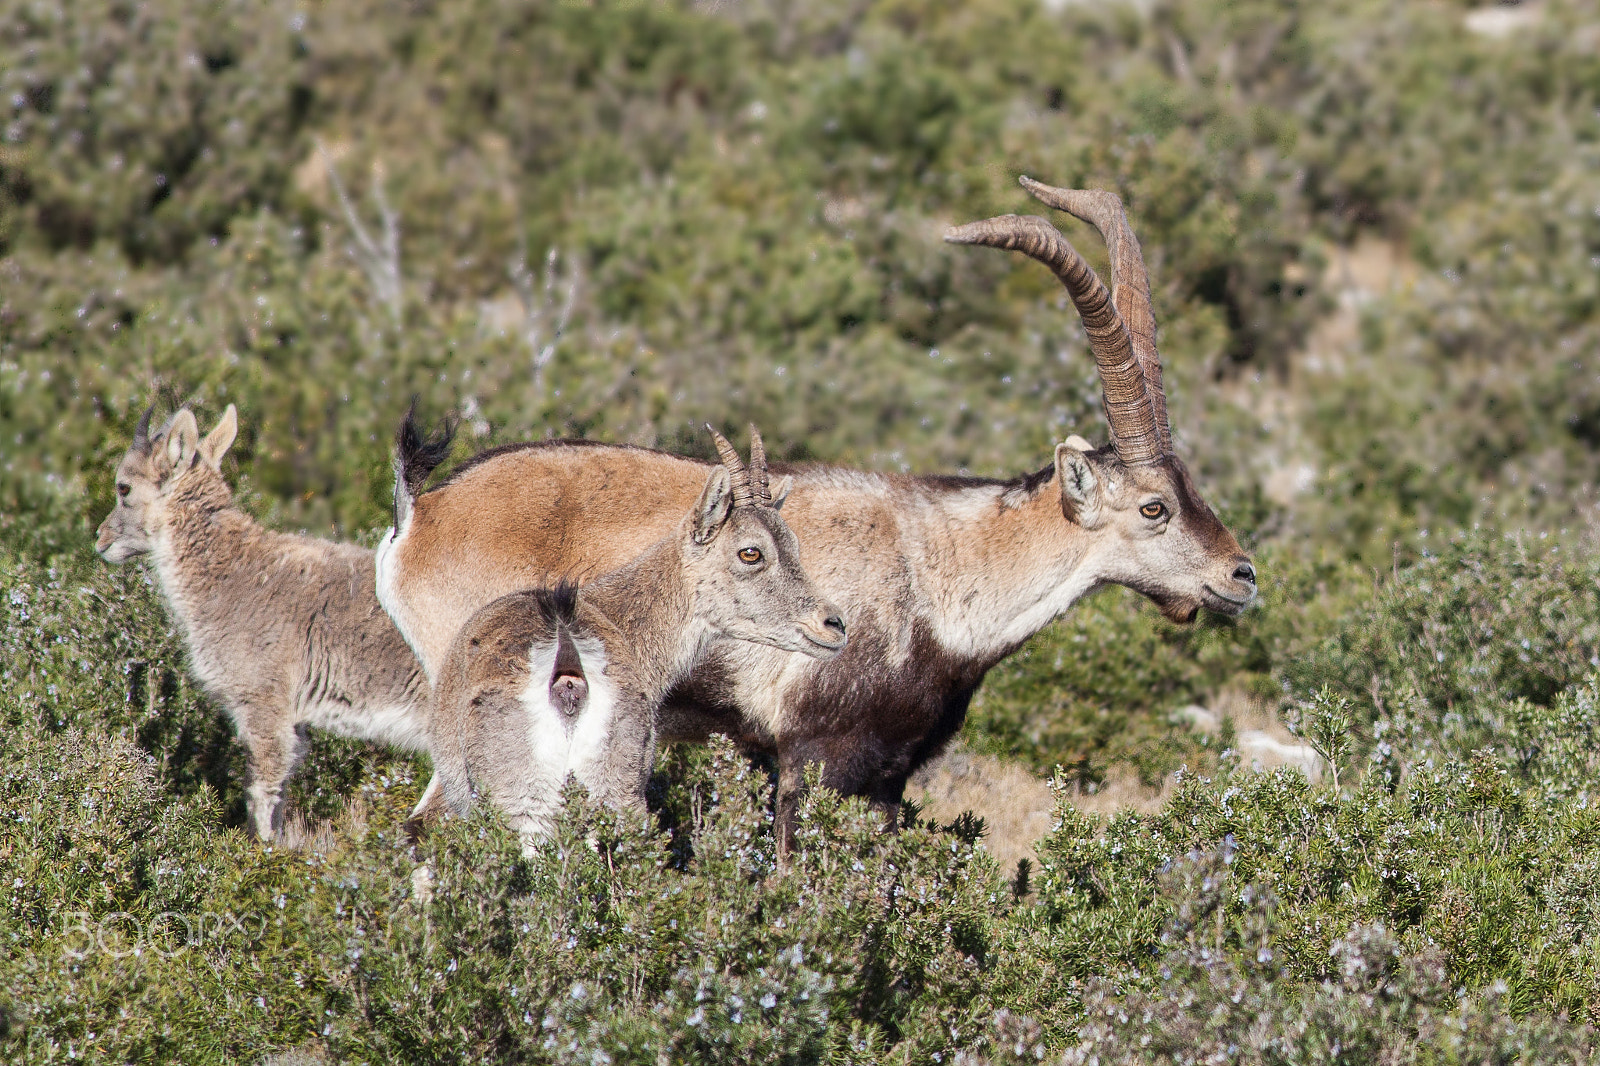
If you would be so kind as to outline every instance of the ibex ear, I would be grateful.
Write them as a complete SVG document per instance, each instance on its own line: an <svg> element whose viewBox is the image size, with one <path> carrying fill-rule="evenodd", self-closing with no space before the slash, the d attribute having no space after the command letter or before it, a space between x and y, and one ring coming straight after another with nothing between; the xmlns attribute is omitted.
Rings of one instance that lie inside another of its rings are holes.
<svg viewBox="0 0 1600 1066"><path fill-rule="evenodd" d="M235 440L237 433L237 416L235 406L230 403L218 423L199 445L199 453L203 461L214 470L220 471L220 463L223 456Z"/></svg>
<svg viewBox="0 0 1600 1066"><path fill-rule="evenodd" d="M1085 454L1068 443L1058 444L1055 454L1056 471L1061 487L1063 513L1067 519L1087 529L1093 529L1101 523L1101 490L1098 478Z"/></svg>
<svg viewBox="0 0 1600 1066"><path fill-rule="evenodd" d="M1078 435L1074 434L1066 438L1065 444L1069 447L1081 452L1089 452L1094 450L1094 446L1084 438Z"/></svg>
<svg viewBox="0 0 1600 1066"><path fill-rule="evenodd" d="M693 512L693 540L700 545L705 545L715 537L728 518L732 505L731 479L726 468L719 465L712 470Z"/></svg>
<svg viewBox="0 0 1600 1066"><path fill-rule="evenodd" d="M164 452L168 466L175 471L181 471L191 464L196 454L199 442L199 434L197 422L192 412L186 407L176 413L167 429Z"/></svg>
<svg viewBox="0 0 1600 1066"><path fill-rule="evenodd" d="M772 493L772 499L771 506L775 509L781 509L793 486L793 480L792 476L785 475Z"/></svg>

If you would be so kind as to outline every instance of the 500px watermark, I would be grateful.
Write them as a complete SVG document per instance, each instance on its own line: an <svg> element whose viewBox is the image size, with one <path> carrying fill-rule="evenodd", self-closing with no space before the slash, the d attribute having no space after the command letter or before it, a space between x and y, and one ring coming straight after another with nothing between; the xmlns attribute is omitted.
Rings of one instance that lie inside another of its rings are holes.
<svg viewBox="0 0 1600 1066"><path fill-rule="evenodd" d="M259 939L267 927L267 918L257 914L236 915L231 912L203 912L196 914L168 911L146 918L126 912L111 912L96 919L90 912L66 912L67 922L62 930L63 957L79 961L97 952L116 958L135 956L147 950L163 958L175 957L189 950L225 942L248 943Z"/></svg>

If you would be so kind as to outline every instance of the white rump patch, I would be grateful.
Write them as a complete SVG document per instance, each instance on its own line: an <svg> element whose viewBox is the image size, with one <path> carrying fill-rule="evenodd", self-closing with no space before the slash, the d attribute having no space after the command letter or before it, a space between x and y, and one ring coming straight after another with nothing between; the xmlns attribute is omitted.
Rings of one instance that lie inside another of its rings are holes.
<svg viewBox="0 0 1600 1066"><path fill-rule="evenodd" d="M549 691L558 650L555 640L529 648L529 682L518 698L527 712L528 760L526 771L530 794L520 797L496 797L512 824L525 837L547 835L562 790L570 773L592 791L600 791L605 785L599 774L611 752L611 737L618 700L615 683L605 675L607 657L603 643L593 636L580 636L573 639L588 686L587 698L579 714L569 719L551 700Z"/></svg>
<svg viewBox="0 0 1600 1066"><path fill-rule="evenodd" d="M378 601L412 651L431 683L434 678L428 662L412 635L409 624L410 616L405 610L405 602L401 595L397 555L406 530L389 527L375 551L375 588Z"/></svg>

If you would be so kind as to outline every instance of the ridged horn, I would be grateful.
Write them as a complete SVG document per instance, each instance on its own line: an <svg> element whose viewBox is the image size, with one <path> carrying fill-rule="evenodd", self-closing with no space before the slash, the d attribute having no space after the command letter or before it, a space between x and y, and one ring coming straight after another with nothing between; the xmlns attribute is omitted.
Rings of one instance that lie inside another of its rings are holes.
<svg viewBox="0 0 1600 1066"><path fill-rule="evenodd" d="M1051 268L1066 289L1083 321L1101 380L1104 408L1118 458L1130 465L1154 461L1165 454L1142 370L1129 333L1114 305L1109 291L1066 238L1045 219L1034 216L1005 215L953 228L944 235L947 242L979 245L1021 251Z"/></svg>
<svg viewBox="0 0 1600 1066"><path fill-rule="evenodd" d="M712 435L720 458L724 466L729 470L734 507L750 506L753 500L750 472L738 455L732 444L707 422L706 428Z"/></svg>
<svg viewBox="0 0 1600 1066"><path fill-rule="evenodd" d="M1163 453L1171 453L1171 437L1147 270L1140 245L1129 224L1122 200L1114 193L1102 190L1070 190L1049 186L1024 176L1019 182L1037 200L1095 226L1106 243L1112 271L1112 301L1128 331L1133 351L1143 374Z"/></svg>
<svg viewBox="0 0 1600 1066"><path fill-rule="evenodd" d="M136 424L132 442L132 449L147 455L151 449L149 434L150 423L153 415L154 406L153 404L146 408Z"/></svg>
<svg viewBox="0 0 1600 1066"><path fill-rule="evenodd" d="M756 426L752 423L749 427L751 439L750 458L750 472L753 492L756 500L763 504L770 505L772 501L764 443Z"/></svg>

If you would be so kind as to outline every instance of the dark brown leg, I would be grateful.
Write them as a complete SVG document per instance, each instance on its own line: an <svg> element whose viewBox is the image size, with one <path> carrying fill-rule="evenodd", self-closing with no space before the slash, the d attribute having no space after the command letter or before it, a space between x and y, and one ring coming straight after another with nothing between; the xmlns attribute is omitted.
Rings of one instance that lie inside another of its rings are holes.
<svg viewBox="0 0 1600 1066"><path fill-rule="evenodd" d="M904 789L907 778L903 775L879 781L872 788L869 801L873 809L880 812L884 818L885 831L896 832L901 828L901 814Z"/></svg>
<svg viewBox="0 0 1600 1066"><path fill-rule="evenodd" d="M785 757L786 753L780 753L777 791L775 803L774 830L778 866L780 870L787 869L795 846L799 803L802 793L805 762L795 763Z"/></svg>
<svg viewBox="0 0 1600 1066"><path fill-rule="evenodd" d="M806 770L812 764L822 764L821 783L844 796L866 796L871 806L882 813L887 831L897 831L906 776L902 774L880 782L873 779L876 763L862 759L861 752L867 746L855 738L834 738L833 743L814 741L785 745L779 742L779 776L774 828L780 869L786 868L795 845L799 804L803 795Z"/></svg>

